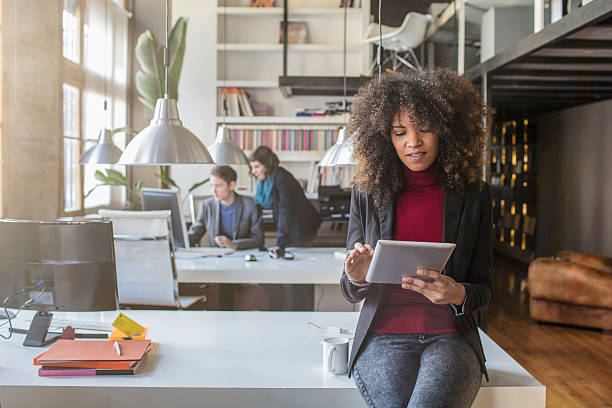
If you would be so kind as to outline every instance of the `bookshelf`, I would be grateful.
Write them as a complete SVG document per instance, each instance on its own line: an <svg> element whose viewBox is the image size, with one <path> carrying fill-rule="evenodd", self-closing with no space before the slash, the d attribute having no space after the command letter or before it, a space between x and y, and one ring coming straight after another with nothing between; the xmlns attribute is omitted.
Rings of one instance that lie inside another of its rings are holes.
<svg viewBox="0 0 612 408"><path fill-rule="evenodd" d="M283 0L275 0L275 8L250 8L248 0L228 0L224 8L224 0L209 1L173 0L171 4L173 20L181 16L189 18L185 55L179 87L179 108L182 122L208 146L213 143L218 125L224 123L233 127L290 128L298 127L315 128L322 126L335 131L345 122L344 117L296 117L296 111L309 107L323 108L326 101L341 101L341 96L297 96L285 99L279 86L279 77L283 71L283 52L279 37L280 25L283 20ZM339 0L288 0L289 20L306 22L308 33L306 44L295 44L288 53L290 75L321 76L320 77L341 76L343 72L343 10L338 7ZM356 7L347 9L347 76L357 76L368 73L372 55L370 48L361 41L369 20L370 0L355 2ZM266 103L270 111L252 117L223 114L218 105L219 88L243 88L252 102ZM293 173L297 179L309 180L316 169L316 162L323 157L323 151L279 151L280 164ZM211 166L172 166L172 175L183 191L209 175ZM238 173L238 187L252 191L254 184L248 175L248 166L233 166ZM197 189L196 194L207 194L209 188L205 185ZM228 47L223 47L224 43L237 45Z"/></svg>
<svg viewBox="0 0 612 408"><path fill-rule="evenodd" d="M283 70L283 48L279 35L284 12L282 0L276 0L273 8L250 8L248 0L218 0L216 9L217 21L217 41L215 47L217 54L217 88L219 93L224 88L243 88L251 103L267 104L267 114L262 116L249 116L223 115L222 98L217 99L216 125L225 123L230 130L289 131L327 131L333 133L333 138L328 142L334 143L338 128L346 123L345 116L306 117L296 116L296 112L305 108L324 108L327 101L340 101L343 97L325 96L309 96L285 98L280 90L278 80ZM288 6L289 22L301 22L306 28L305 43L288 45L288 56L291 75L314 76L341 76L343 72L343 33L344 11L337 0L290 0ZM368 0L357 0L347 10L347 76L368 75L372 50L361 40L369 22L370 5ZM278 150L276 146L270 146L278 155L282 165L288 167L296 177L312 181L315 163L323 157L325 151L319 143L315 149ZM251 148L245 150L249 155Z"/></svg>
<svg viewBox="0 0 612 408"><path fill-rule="evenodd" d="M536 208L536 186L535 167L536 127L533 119L525 117L502 118L499 125L493 129L491 137L490 164L490 184L492 189L494 228L494 249L524 262L530 262L534 255L535 246Z"/></svg>

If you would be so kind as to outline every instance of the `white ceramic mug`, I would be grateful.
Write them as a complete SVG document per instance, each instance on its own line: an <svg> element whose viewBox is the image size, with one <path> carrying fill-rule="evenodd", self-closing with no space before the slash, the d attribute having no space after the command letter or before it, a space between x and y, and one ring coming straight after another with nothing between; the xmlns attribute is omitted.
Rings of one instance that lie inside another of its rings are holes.
<svg viewBox="0 0 612 408"><path fill-rule="evenodd" d="M337 337L330 337L325 339L322 341L323 347L323 368L324 372L337 375L346 374L348 371L349 339Z"/></svg>

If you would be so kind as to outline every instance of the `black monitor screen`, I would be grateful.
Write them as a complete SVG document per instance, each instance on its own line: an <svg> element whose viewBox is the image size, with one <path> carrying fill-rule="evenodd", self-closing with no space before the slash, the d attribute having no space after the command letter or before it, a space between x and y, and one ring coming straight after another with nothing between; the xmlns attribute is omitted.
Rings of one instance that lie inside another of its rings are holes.
<svg viewBox="0 0 612 408"><path fill-rule="evenodd" d="M20 308L26 301L33 300L27 307L43 311L100 311L117 309L117 290L113 243L112 226L111 222L55 222L0 220L0 303L9 297L5 307Z"/></svg>
<svg viewBox="0 0 612 408"><path fill-rule="evenodd" d="M189 243L186 234L186 228L182 214L181 204L179 198L178 192L171 190L147 188L141 189L141 197L143 210L147 211L164 210L170 210L171 214L172 234L175 248L189 248Z"/></svg>

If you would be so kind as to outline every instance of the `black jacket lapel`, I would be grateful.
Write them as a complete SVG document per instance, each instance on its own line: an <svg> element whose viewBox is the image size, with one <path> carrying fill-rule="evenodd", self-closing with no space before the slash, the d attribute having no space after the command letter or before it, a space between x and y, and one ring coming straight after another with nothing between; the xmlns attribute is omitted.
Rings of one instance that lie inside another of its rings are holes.
<svg viewBox="0 0 612 408"><path fill-rule="evenodd" d="M378 213L380 221L380 239L389 240L393 238L393 232L394 216L395 208L394 204L389 204L379 209Z"/></svg>
<svg viewBox="0 0 612 408"><path fill-rule="evenodd" d="M444 209L443 240L445 242L455 243L464 203L465 200L454 192L445 190Z"/></svg>

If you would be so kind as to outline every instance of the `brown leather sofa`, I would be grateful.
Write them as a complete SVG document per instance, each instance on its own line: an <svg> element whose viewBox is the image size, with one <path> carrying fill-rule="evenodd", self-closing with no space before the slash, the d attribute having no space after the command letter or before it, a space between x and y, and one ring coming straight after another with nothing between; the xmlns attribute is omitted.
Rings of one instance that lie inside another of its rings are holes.
<svg viewBox="0 0 612 408"><path fill-rule="evenodd" d="M607 257L571 251L561 251L555 257L538 258L531 262L528 273L528 288L530 295L530 317L534 320L603 329L606 332L612 332L612 258Z"/></svg>

